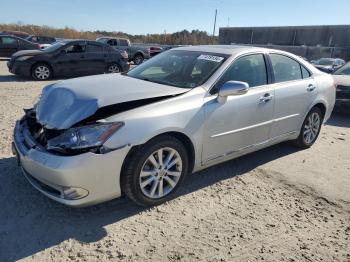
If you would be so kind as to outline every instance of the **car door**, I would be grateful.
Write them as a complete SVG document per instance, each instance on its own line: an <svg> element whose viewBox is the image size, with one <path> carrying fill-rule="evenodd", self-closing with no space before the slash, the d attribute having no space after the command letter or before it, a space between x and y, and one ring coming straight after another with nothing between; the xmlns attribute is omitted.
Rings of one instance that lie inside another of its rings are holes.
<svg viewBox="0 0 350 262"><path fill-rule="evenodd" d="M269 56L274 77L275 99L275 107L272 126L271 129L271 138L290 134L292 132L297 132L310 106L316 95L317 83L312 77L309 71L300 63L292 58L285 55L274 53L270 53Z"/></svg>
<svg viewBox="0 0 350 262"><path fill-rule="evenodd" d="M1 36L0 39L0 56L7 57L9 57L14 53L18 51L18 43L17 39L10 36Z"/></svg>
<svg viewBox="0 0 350 262"><path fill-rule="evenodd" d="M105 62L105 59L107 55L108 54L104 52L103 47L101 44L97 43L89 43L87 44L86 55L86 62L88 65L88 73L91 74L101 74L105 72L107 66Z"/></svg>
<svg viewBox="0 0 350 262"><path fill-rule="evenodd" d="M205 103L205 117L202 158L203 163L217 160L225 156L236 152L240 152L259 144L263 143L269 139L269 133L273 114L274 94L274 88L268 83L270 82L267 71L265 55L259 53L246 55L235 60L219 80L211 93L215 95ZM226 81L241 81L249 83L249 89L247 93L240 95L227 97L226 102L220 103L217 98L217 91Z"/></svg>
<svg viewBox="0 0 350 262"><path fill-rule="evenodd" d="M80 41L81 42L76 42L66 45L56 57L54 62L56 70L59 75L81 75L88 74L89 69L89 65L86 61L86 42Z"/></svg>

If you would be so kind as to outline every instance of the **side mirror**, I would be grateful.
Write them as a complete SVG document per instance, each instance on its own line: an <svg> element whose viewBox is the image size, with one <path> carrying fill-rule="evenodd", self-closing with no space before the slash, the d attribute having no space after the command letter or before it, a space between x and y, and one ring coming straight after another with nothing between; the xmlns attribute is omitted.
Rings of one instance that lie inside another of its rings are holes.
<svg viewBox="0 0 350 262"><path fill-rule="evenodd" d="M225 102L228 96L235 96L242 95L248 92L249 86L249 84L245 82L237 81L228 81L221 86L219 90L218 97L219 102Z"/></svg>
<svg viewBox="0 0 350 262"><path fill-rule="evenodd" d="M67 50L63 49L59 52L60 55L64 55L68 53L65 51Z"/></svg>

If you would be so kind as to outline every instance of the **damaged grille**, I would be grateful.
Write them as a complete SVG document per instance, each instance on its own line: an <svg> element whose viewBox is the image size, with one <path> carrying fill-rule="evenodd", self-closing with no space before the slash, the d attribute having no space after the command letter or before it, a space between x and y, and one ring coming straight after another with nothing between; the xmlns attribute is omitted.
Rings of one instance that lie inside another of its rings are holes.
<svg viewBox="0 0 350 262"><path fill-rule="evenodd" d="M63 130L53 130L44 128L39 122L38 124L36 117L35 112L32 108L31 110L25 110L26 116L25 120L29 131L31 135L37 143L44 147L46 147L47 143L47 141L63 133L65 131Z"/></svg>

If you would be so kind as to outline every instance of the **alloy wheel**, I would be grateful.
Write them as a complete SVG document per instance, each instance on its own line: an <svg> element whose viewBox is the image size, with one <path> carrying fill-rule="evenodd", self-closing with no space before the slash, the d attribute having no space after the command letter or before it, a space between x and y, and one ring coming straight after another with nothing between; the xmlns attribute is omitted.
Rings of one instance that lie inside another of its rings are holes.
<svg viewBox="0 0 350 262"><path fill-rule="evenodd" d="M35 76L37 79L44 80L48 79L50 76L50 70L47 66L41 65L37 67L36 67L34 71Z"/></svg>
<svg viewBox="0 0 350 262"><path fill-rule="evenodd" d="M108 72L111 73L120 73L120 69L118 65L117 64L113 64L108 67Z"/></svg>
<svg viewBox="0 0 350 262"><path fill-rule="evenodd" d="M315 112L313 112L308 118L306 122L304 127L303 134L304 141L308 144L309 144L313 143L317 136L320 128L320 125L321 123L319 114Z"/></svg>
<svg viewBox="0 0 350 262"><path fill-rule="evenodd" d="M139 179L139 183L142 193L146 196L152 199L162 198L174 190L181 176L182 172L182 160L179 153L174 149L169 147L165 147L159 149L151 154L144 163L140 173Z"/></svg>
<svg viewBox="0 0 350 262"><path fill-rule="evenodd" d="M139 55L135 57L134 61L135 65L138 65L142 63L143 61L143 57Z"/></svg>

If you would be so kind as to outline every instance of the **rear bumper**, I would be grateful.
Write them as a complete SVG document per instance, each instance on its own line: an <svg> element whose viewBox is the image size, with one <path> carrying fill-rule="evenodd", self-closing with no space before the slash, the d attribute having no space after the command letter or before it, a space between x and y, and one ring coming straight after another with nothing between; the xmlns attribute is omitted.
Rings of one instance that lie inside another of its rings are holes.
<svg viewBox="0 0 350 262"><path fill-rule="evenodd" d="M121 196L121 191L119 181L122 164L130 148L126 147L104 154L96 154L90 152L73 156L65 156L53 154L47 151L34 141L26 127L25 121L17 121L14 134L13 150L17 157L26 178L35 188L48 197L63 204L75 207L79 207L91 205L106 201Z"/></svg>

